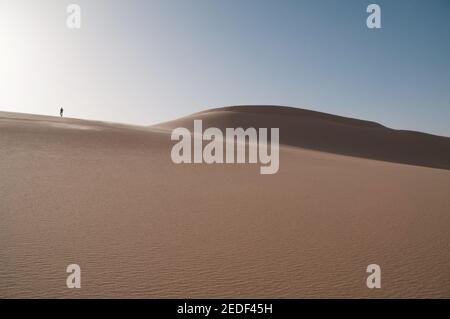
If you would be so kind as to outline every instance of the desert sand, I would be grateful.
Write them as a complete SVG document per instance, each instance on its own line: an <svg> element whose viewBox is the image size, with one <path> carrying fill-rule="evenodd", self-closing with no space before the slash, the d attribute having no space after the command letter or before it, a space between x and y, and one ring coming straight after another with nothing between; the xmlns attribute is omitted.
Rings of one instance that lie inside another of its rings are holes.
<svg viewBox="0 0 450 319"><path fill-rule="evenodd" d="M166 298L333 298L400 298L423 297L450 298L450 139L422 133L392 130L379 124L298 109L261 106L216 109L152 127L143 127L74 119L0 112L0 298L7 298ZM227 127L280 127L280 169L276 175L261 175L257 164L173 164L170 157L170 130L176 126L191 126L193 119L203 119L204 126ZM73 263L81 265L82 289L67 289L65 266ZM373 263L381 265L382 289L366 288L366 266Z"/></svg>

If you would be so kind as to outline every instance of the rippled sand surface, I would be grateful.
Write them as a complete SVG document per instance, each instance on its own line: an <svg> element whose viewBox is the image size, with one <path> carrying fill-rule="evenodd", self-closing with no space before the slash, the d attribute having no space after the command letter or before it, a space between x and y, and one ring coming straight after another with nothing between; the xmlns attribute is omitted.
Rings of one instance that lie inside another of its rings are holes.
<svg viewBox="0 0 450 319"><path fill-rule="evenodd" d="M171 136L161 131L96 122L0 114L0 298L104 297L145 298L173 297L177 298L228 297L242 298L415 297L450 298L450 171L355 158L282 146L280 157L280 171L274 175L259 175L259 165L174 165L170 158ZM366 286L366 266L373 263L380 264L382 272L382 289L369 290ZM73 263L81 265L82 289L66 289L66 266Z"/></svg>

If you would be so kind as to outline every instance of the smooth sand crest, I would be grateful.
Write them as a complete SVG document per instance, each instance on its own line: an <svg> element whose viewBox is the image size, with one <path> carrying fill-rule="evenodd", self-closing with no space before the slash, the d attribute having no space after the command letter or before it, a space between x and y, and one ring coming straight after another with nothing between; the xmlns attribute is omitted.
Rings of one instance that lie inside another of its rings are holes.
<svg viewBox="0 0 450 319"><path fill-rule="evenodd" d="M193 119L201 119L206 127L210 126L223 129L227 127L280 127L280 143L287 145L332 153L393 162L437 168L450 169L450 138L417 132L391 129L374 122L366 121L297 108L276 106L234 106L207 110L177 120L159 124L154 127L170 130L179 126L192 128Z"/></svg>
<svg viewBox="0 0 450 319"><path fill-rule="evenodd" d="M81 120L0 113L0 298L66 297L185 298L217 297L254 298L403 297L427 297L450 298L450 170L399 164L308 150L290 142L280 149L280 171L274 175L259 175L259 164L211 165L176 165L170 160L171 136L162 130ZM371 290L366 287L366 265L378 263L382 270L382 289ZM66 265L78 263L82 270L82 289L66 289ZM342 120L337 126L351 128L381 130L386 129L375 124ZM435 158L439 166L449 162L448 149L415 159L416 163ZM272 122L246 114L238 116L256 126L273 127ZM227 125L230 115L213 111L213 123ZM280 128L281 138L296 139ZM298 119L302 125L312 121ZM423 138L418 132L411 137Z"/></svg>

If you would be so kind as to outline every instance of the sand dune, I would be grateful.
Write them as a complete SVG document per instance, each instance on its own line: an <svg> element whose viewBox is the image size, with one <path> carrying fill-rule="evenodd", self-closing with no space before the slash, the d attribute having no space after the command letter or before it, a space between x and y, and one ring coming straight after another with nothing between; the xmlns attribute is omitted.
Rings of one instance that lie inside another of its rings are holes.
<svg viewBox="0 0 450 319"><path fill-rule="evenodd" d="M212 297L258 298L269 297L294 298L364 297L427 297L450 298L450 198L449 139L419 133L390 130L375 123L343 118L303 110L242 107L200 113L178 121L151 128L81 120L0 112L0 298L73 297L177 298ZM171 143L168 128L191 123L193 117L204 119L205 126L279 126L281 141L287 146L280 149L280 171L273 175L259 175L259 164L224 165L175 165L170 158ZM366 287L366 266L372 263L380 264L382 271L382 289L371 290ZM82 289L67 289L65 268L70 263L80 264L82 271ZM392 162L410 163L423 166L406 165ZM390 162L360 158L384 159Z"/></svg>
<svg viewBox="0 0 450 319"><path fill-rule="evenodd" d="M280 127L280 140L282 144L333 153L408 164L439 168L450 169L450 138L432 135L419 132L391 129L374 122L360 120L291 107L271 106L236 106L209 110L191 115L181 119L157 125L156 127L171 129L179 126L192 128L193 119L202 119L206 127L210 126L219 128L234 127Z"/></svg>

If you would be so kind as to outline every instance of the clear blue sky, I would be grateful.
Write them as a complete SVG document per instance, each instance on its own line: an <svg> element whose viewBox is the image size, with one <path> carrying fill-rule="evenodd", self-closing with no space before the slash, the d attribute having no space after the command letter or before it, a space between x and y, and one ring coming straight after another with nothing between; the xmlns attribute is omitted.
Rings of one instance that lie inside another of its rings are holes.
<svg viewBox="0 0 450 319"><path fill-rule="evenodd" d="M63 105L68 116L138 124L151 124L172 119L212 107L240 104L273 104L303 107L330 113L377 121L392 128L410 129L450 136L450 0L419 1L302 0L156 0L138 1L58 0L48 1L0 0L0 110L57 115L59 106ZM82 29L72 31L66 27L66 6L71 3L80 4L82 12ZM376 30L366 28L366 6L374 2L381 6L382 29Z"/></svg>

